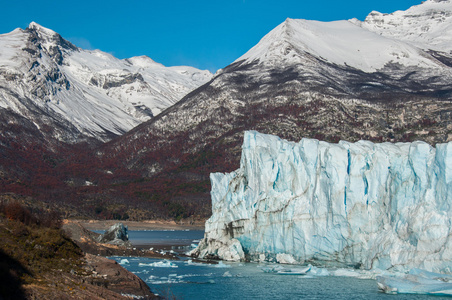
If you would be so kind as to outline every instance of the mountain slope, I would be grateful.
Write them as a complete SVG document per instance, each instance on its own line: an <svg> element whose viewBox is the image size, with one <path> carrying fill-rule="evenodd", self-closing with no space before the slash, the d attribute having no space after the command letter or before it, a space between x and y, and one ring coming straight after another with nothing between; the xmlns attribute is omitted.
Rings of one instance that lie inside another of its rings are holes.
<svg viewBox="0 0 452 300"><path fill-rule="evenodd" d="M413 66L431 68L438 66L438 62L425 55L420 49L400 41L382 36L362 28L348 21L323 22L315 21L288 19L269 33L254 47L235 62L245 61L250 62L257 60L261 63L269 64L283 61L286 64L296 64L303 63L303 54L308 54L316 57L324 61L342 66L349 66L367 72L374 72L382 68L389 63L398 63L404 66Z"/></svg>
<svg viewBox="0 0 452 300"><path fill-rule="evenodd" d="M98 203L103 201L101 185L107 180L138 178L134 174L125 169L112 175L102 169L93 149L100 144L127 131L144 121L151 119L190 91L212 78L210 72L188 67L165 67L144 56L120 60L99 50L91 51L81 49L64 40L58 33L32 22L26 30L18 29L0 36L0 195L7 193L30 196L29 201L36 203L50 203L66 214L79 215L89 215L103 205ZM101 215L105 217L111 217L110 211ZM84 205L89 207L87 214ZM122 214L121 207L116 207Z"/></svg>
<svg viewBox="0 0 452 300"><path fill-rule="evenodd" d="M31 23L26 30L17 29L10 33L0 35L0 47L2 51L0 55L0 107L16 113L34 122L38 129L44 125L71 127L70 133L54 132L52 137L70 143L80 141L80 136L89 137L104 141L127 131L144 121L148 120L179 100L182 96L210 79L211 75L208 71L202 71L189 67L165 67L144 56L121 60L99 50L91 51L80 49L64 39L58 34L35 23ZM53 122L44 122L40 120L42 115L47 115Z"/></svg>
<svg viewBox="0 0 452 300"><path fill-rule="evenodd" d="M383 37L347 21L325 23L314 21L288 19L263 38L258 44L228 67L218 72L212 81L189 94L159 117L138 127L111 144L119 144L138 141L142 144L148 135L161 136L160 144L165 144L164 137L173 134L186 134L194 147L187 147L187 153L194 153L205 145L210 137L215 139L238 128L253 126L282 127L292 131L289 135L301 136L314 125L319 131L327 127L332 128L323 130L325 135L338 134L336 138L355 139L363 138L376 139L395 139L393 127L408 127L409 123L422 122L424 113L438 114L444 107L448 107L452 89L450 82L452 70L448 65L426 51L401 41ZM439 129L434 136L424 138L430 142L447 140L446 131ZM346 126L351 126L351 131L346 133L336 125L342 122ZM447 116L441 115L432 119L432 122L448 121ZM289 106L297 107L300 111L281 114ZM316 113L307 108L316 106ZM392 107L398 107L401 111L394 112ZM298 122L306 123L303 128Z"/></svg>
<svg viewBox="0 0 452 300"><path fill-rule="evenodd" d="M189 93L179 101L153 118L139 125L125 134L102 145L93 153L74 148L58 150L43 156L39 147L27 148L22 156L28 156L31 148L33 159L44 161L44 165L36 164L32 172L23 167L15 169L15 180L4 183L4 190L13 191L39 192L46 201L65 201L67 211L98 217L131 216L138 218L172 217L179 218L195 215L210 216L209 172L229 172L238 169L244 130L252 130L277 135L288 140L297 141L304 137L334 142L345 140L352 142L363 139L378 142L423 140L431 144L452 140L452 58L450 53L437 47L428 48L397 38L396 29L390 29L384 34L370 30L355 21L323 22L288 19L267 35L255 46L232 64L217 73L210 81ZM86 82L99 88L104 86L104 72L91 67L97 77L83 77ZM29 178L49 171L56 175L40 182ZM25 122L31 129L37 120L24 119L18 113L16 123ZM117 87L115 82L125 82L114 76L109 78L109 89ZM58 79L45 84L64 86L64 81ZM438 2L429 0L418 7L430 7ZM13 136L19 127L6 123ZM428 21L420 16L417 22L419 26ZM442 1L441 5L452 7L451 1ZM53 155L57 152L64 153L64 159ZM16 154L11 146L6 156ZM447 17L444 22L451 23Z"/></svg>
<svg viewBox="0 0 452 300"><path fill-rule="evenodd" d="M106 144L103 149L103 160L111 162L119 160L129 169L138 172L150 180L140 184L133 184L133 189L144 189L149 193L140 200L151 202L158 196L168 200L184 203L182 195L172 196L170 187L184 183L191 185L208 183L208 173L217 171L224 172L237 169L240 155L240 146L244 130L255 130L276 135L295 141L308 137L334 142L341 140L404 141L423 140L433 144L451 140L452 95L450 54L437 49L433 52L391 37L382 36L359 26L350 21L324 23L320 22L288 19L263 38L259 43L235 62L221 71L207 84L190 93L169 109L152 120L142 124L125 135ZM150 178L166 178L167 182L157 188ZM196 197L208 205L209 194L205 191Z"/></svg>

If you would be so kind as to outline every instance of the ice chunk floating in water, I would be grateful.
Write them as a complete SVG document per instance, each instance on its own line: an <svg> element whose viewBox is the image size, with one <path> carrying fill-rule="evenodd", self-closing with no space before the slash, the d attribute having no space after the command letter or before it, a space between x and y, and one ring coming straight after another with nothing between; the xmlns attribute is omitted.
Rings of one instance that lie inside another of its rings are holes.
<svg viewBox="0 0 452 300"><path fill-rule="evenodd" d="M139 266L142 267L151 267L168 268L178 268L178 266L174 263L171 262L167 260L162 260L164 261L160 261L152 263L139 263Z"/></svg>
<svg viewBox="0 0 452 300"><path fill-rule="evenodd" d="M424 271L417 269L412 269L410 273L401 277L378 276L377 281L379 289L386 293L395 294L399 293L418 294L443 295L452 296L452 276Z"/></svg>
<svg viewBox="0 0 452 300"><path fill-rule="evenodd" d="M435 148L423 142L375 144L369 141L328 143L312 139L302 139L299 143L289 142L274 136L248 130L244 136L240 169L228 174L216 173L211 175L212 216L206 223L205 237L192 253L201 257L217 256L226 260L254 260L276 261L282 257L291 258L290 263L303 264L310 261L367 269L378 269L400 271L418 268L445 273L452 271L452 244L450 228L452 219L452 143L438 144Z"/></svg>

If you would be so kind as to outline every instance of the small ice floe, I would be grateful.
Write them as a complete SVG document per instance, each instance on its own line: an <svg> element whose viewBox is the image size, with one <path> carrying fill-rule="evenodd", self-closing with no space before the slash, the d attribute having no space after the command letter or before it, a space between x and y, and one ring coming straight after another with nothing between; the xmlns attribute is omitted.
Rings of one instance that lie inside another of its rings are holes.
<svg viewBox="0 0 452 300"><path fill-rule="evenodd" d="M205 263L197 262L192 262L194 261L190 259L186 261L185 262L186 265L197 266L206 266L206 264Z"/></svg>
<svg viewBox="0 0 452 300"><path fill-rule="evenodd" d="M141 271L132 271L132 273L137 274L147 274L145 275L149 274L149 271L147 270L143 270Z"/></svg>
<svg viewBox="0 0 452 300"><path fill-rule="evenodd" d="M271 266L267 266L263 267L257 266L265 273L276 273L285 269L285 268L279 265L274 265L276 266L269 265Z"/></svg>
<svg viewBox="0 0 452 300"><path fill-rule="evenodd" d="M119 263L121 265L129 264L129 260L127 259L121 259Z"/></svg>
<svg viewBox="0 0 452 300"><path fill-rule="evenodd" d="M142 267L152 267L169 268L178 268L178 266L174 263L171 262L167 260L163 260L165 261L160 261L152 263L139 263L139 266Z"/></svg>
<svg viewBox="0 0 452 300"><path fill-rule="evenodd" d="M223 275L223 277L232 277L232 274L228 271L226 271Z"/></svg>
<svg viewBox="0 0 452 300"><path fill-rule="evenodd" d="M218 264L214 265L213 266L217 268L230 268L231 266L227 264L225 264L221 261L219 261Z"/></svg>
<svg viewBox="0 0 452 300"><path fill-rule="evenodd" d="M193 249L198 247L198 244L193 243L189 246L192 248L193 248Z"/></svg>
<svg viewBox="0 0 452 300"><path fill-rule="evenodd" d="M311 270L309 271L310 275L319 276L330 276L330 272L325 268L320 268L313 266L311 266Z"/></svg>
<svg viewBox="0 0 452 300"><path fill-rule="evenodd" d="M377 276L376 280L379 289L383 292L391 294L416 294L439 295L452 296L452 276L448 275L430 272L418 269L412 269L409 273L402 276Z"/></svg>
<svg viewBox="0 0 452 300"><path fill-rule="evenodd" d="M290 268L277 271L277 274L282 275L305 275L310 271L311 267L312 266L306 266L308 267L294 268Z"/></svg>
<svg viewBox="0 0 452 300"><path fill-rule="evenodd" d="M174 284L183 283L185 282L172 278L161 277L159 280L146 280L147 283L158 285L156 284Z"/></svg>

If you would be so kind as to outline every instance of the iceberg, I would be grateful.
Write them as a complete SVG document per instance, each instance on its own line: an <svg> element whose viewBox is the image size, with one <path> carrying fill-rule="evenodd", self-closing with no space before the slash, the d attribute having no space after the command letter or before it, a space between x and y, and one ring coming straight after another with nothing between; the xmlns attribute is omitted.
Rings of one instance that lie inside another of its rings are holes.
<svg viewBox="0 0 452 300"><path fill-rule="evenodd" d="M418 269L412 269L409 273L401 277L399 276L376 276L377 283L380 290L386 293L393 294L403 293L404 294L426 294L431 295L452 296L452 276L449 275L439 274Z"/></svg>
<svg viewBox="0 0 452 300"><path fill-rule="evenodd" d="M310 271L311 267L309 265L308 267L300 268L296 268L284 269L277 272L277 274L282 275L305 275Z"/></svg>
<svg viewBox="0 0 452 300"><path fill-rule="evenodd" d="M200 257L217 257L224 260L276 261L339 267L350 267L369 270L376 269L405 272L413 268L421 268L433 272L450 273L452 269L452 241L451 237L452 205L452 143L437 144L435 148L422 141L407 143L374 143L367 141L330 143L306 138L297 143L253 131L247 131L244 135L240 168L232 173L211 173L212 217L206 222L204 238L190 254Z"/></svg>

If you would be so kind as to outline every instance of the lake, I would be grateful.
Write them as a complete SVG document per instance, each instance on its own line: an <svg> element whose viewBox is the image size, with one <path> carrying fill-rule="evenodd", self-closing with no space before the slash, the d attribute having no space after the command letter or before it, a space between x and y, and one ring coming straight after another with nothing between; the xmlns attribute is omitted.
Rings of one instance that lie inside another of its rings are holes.
<svg viewBox="0 0 452 300"><path fill-rule="evenodd" d="M168 298L185 299L317 299L389 299L393 300L412 299L447 299L443 297L422 295L390 295L379 292L376 281L372 279L362 279L362 277L370 277L371 272L363 272L350 269L325 269L313 267L307 275L283 275L277 270L299 267L278 264L258 263L220 262L216 264L197 263L187 257L177 261L171 260L163 260L139 257L110 257L137 275L145 281L155 293ZM188 250L192 244L203 237L203 231L129 231L129 238L134 245L165 245L165 249L175 249L174 251Z"/></svg>

